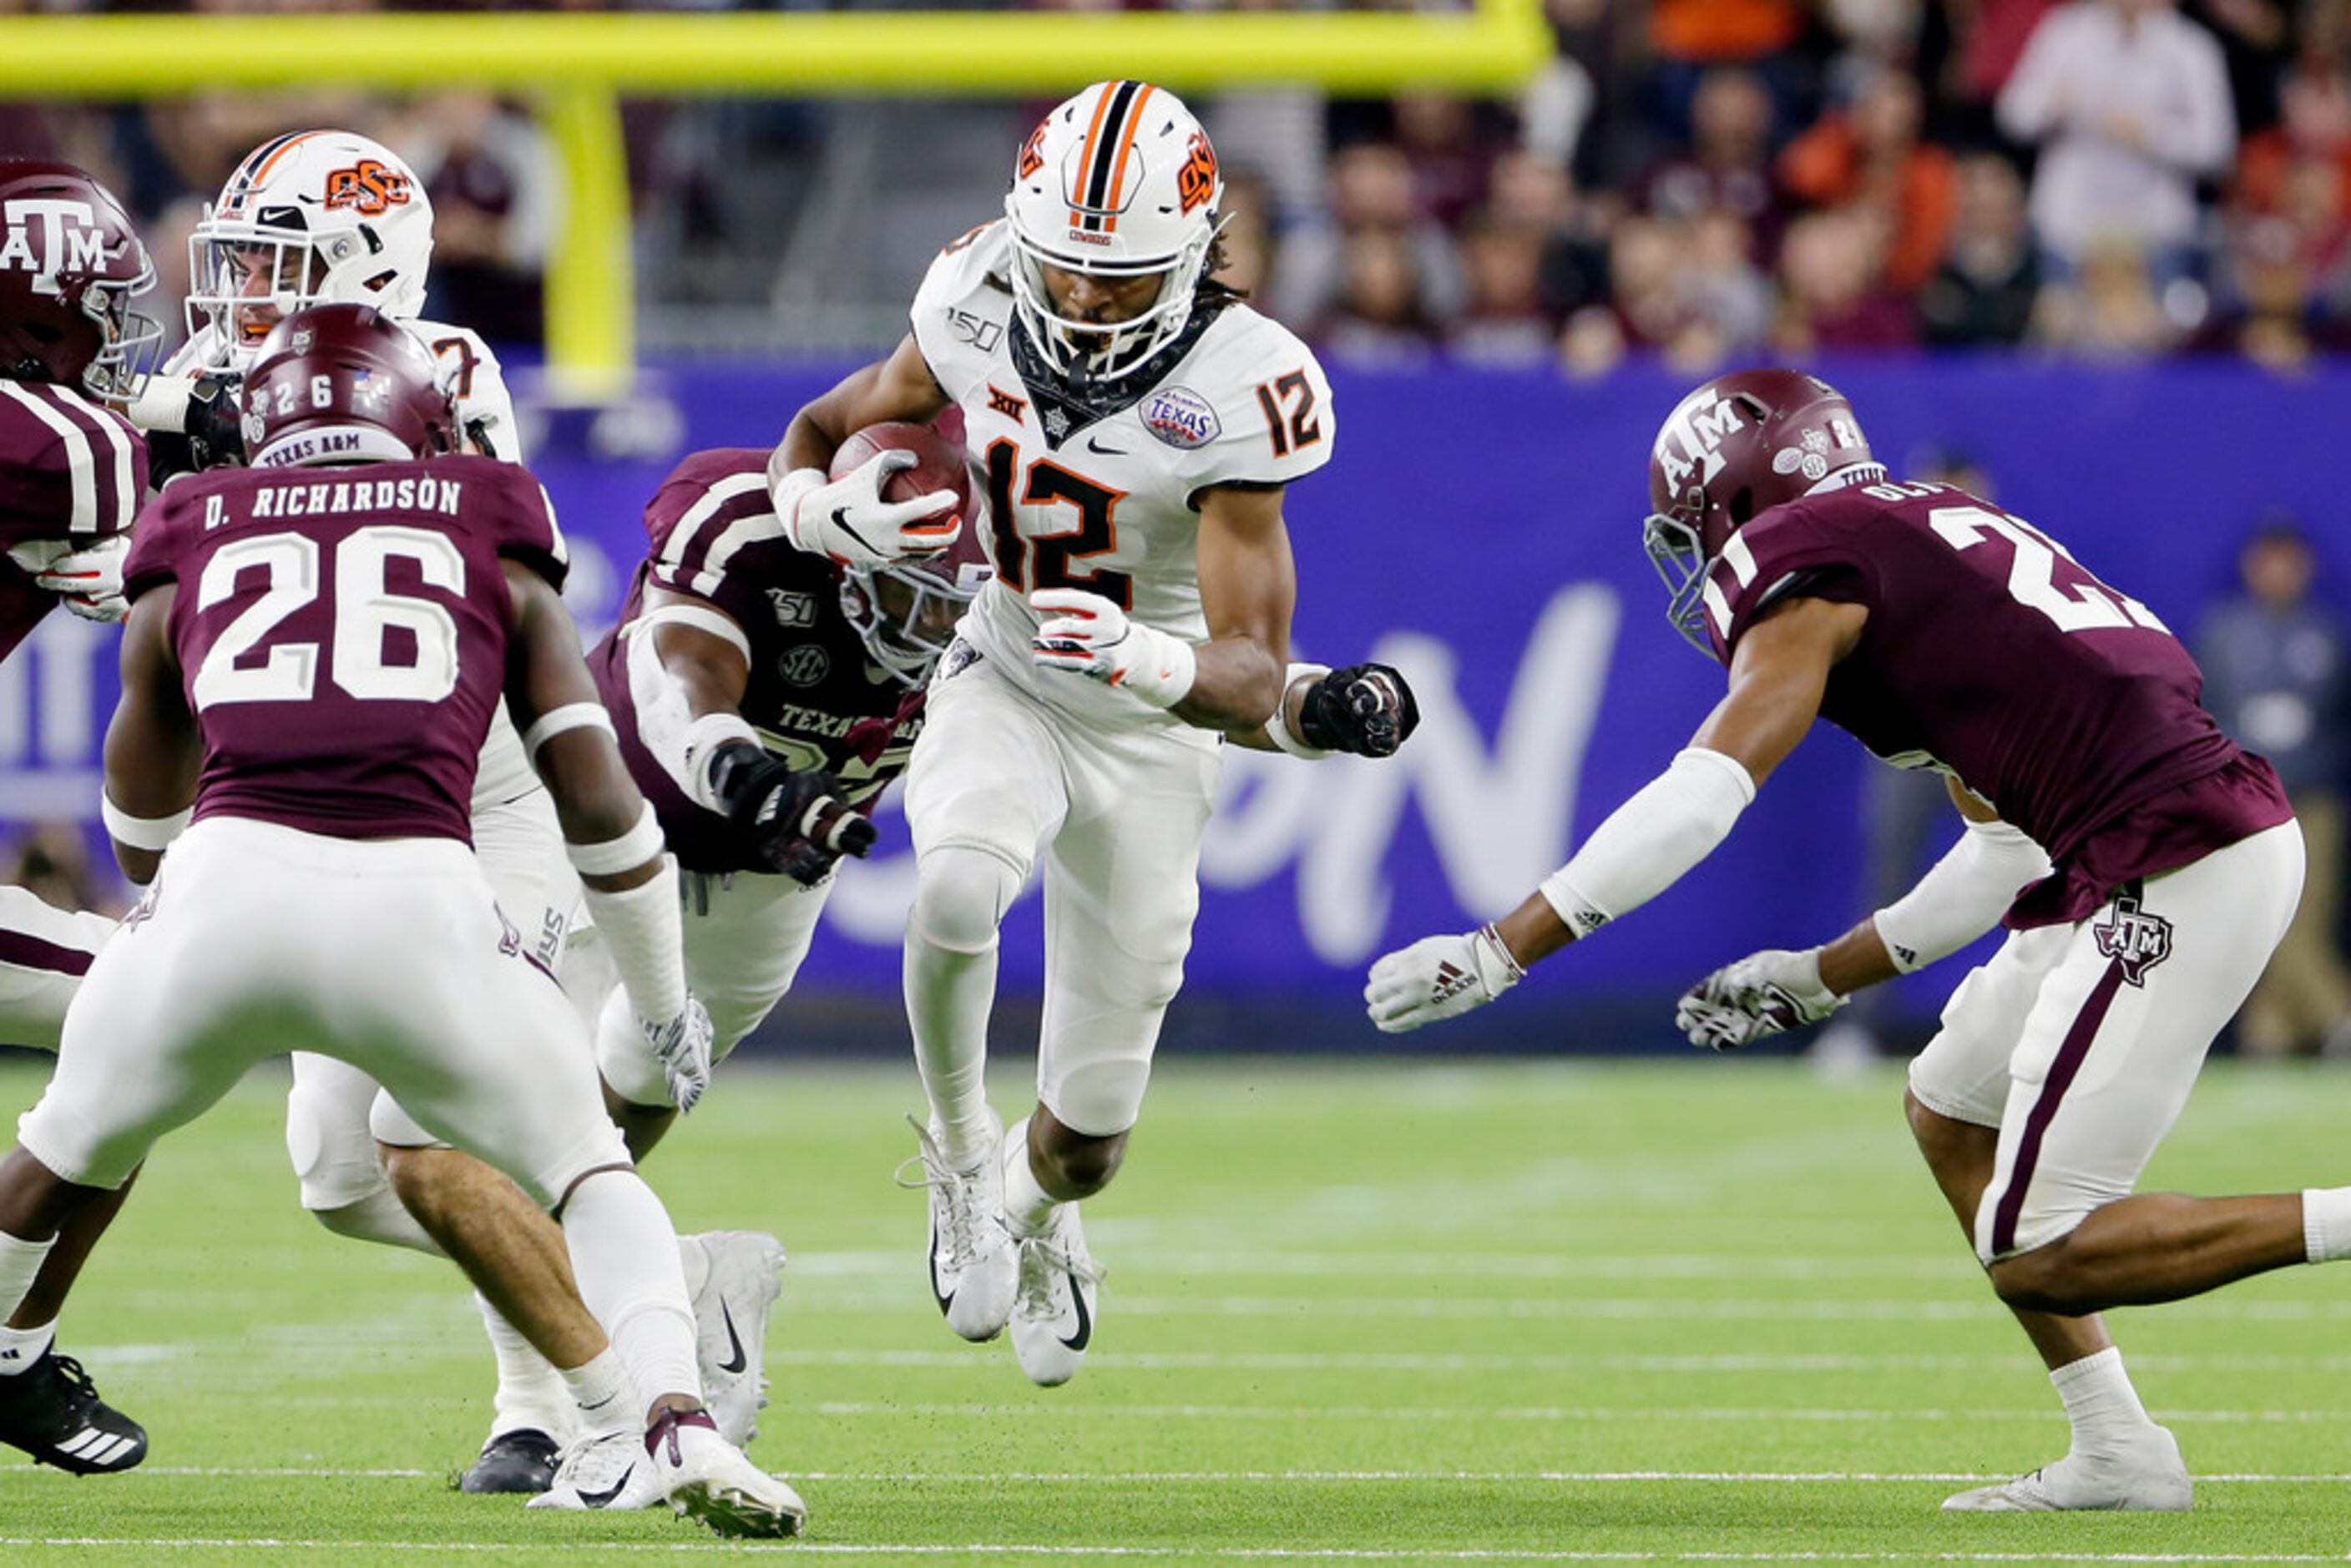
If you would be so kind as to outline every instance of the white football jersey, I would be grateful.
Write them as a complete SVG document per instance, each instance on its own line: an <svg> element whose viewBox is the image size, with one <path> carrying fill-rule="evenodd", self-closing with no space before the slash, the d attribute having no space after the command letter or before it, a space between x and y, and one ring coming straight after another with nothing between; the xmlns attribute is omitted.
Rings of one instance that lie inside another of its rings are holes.
<svg viewBox="0 0 2351 1568"><path fill-rule="evenodd" d="M1196 569L1197 494L1221 483L1288 484L1329 461L1336 430L1328 382L1311 350L1289 330L1242 304L1226 306L1164 375L1130 404L1097 420L1029 388L1015 370L1012 347L1011 242L1001 220L970 232L934 261L912 305L913 334L934 376L964 413L967 444L987 497L986 545L996 571L962 622L964 637L1035 695L1093 721L1127 724L1179 722L1127 694L1032 664L1029 643L1038 622L1024 596L1037 587L1076 587L1122 601L1134 620L1195 643L1207 639Z"/></svg>
<svg viewBox="0 0 2351 1568"><path fill-rule="evenodd" d="M478 434L492 456L509 463L521 461L518 430L511 398L496 355L479 336L467 329L416 319L407 323L454 374L456 412L463 430ZM471 805L475 812L514 800L537 788L539 781L522 748L518 736L502 701L494 711L477 770ZM217 334L209 325L174 353L160 373L190 376L215 363Z"/></svg>

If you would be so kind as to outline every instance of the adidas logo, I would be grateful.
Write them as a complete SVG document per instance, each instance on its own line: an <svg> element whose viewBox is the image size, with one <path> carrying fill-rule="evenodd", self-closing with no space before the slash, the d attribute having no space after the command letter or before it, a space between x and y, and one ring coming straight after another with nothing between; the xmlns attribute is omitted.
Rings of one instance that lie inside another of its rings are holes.
<svg viewBox="0 0 2351 1568"><path fill-rule="evenodd" d="M1468 988L1474 982L1473 977L1452 963L1448 962L1440 966L1437 973L1435 985L1432 989L1432 1002L1442 1002Z"/></svg>

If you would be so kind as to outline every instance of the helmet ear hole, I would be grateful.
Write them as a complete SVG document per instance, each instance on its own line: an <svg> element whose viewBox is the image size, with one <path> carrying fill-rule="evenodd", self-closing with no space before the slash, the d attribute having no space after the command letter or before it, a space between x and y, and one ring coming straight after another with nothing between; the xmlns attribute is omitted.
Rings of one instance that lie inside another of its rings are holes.
<svg viewBox="0 0 2351 1568"><path fill-rule="evenodd" d="M1743 527L1755 514L1752 487L1742 487L1729 499L1725 510L1734 527Z"/></svg>

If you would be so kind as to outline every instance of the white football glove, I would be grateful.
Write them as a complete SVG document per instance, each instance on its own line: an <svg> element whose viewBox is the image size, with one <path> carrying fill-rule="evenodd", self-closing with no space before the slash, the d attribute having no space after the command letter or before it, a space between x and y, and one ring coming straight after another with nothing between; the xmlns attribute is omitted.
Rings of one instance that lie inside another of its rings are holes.
<svg viewBox="0 0 2351 1568"><path fill-rule="evenodd" d="M1370 971L1364 995L1368 1015L1382 1032L1399 1033L1464 1013L1489 1002L1517 983L1526 972L1510 953L1495 926L1489 925L1475 932L1428 937L1377 960Z"/></svg>
<svg viewBox="0 0 2351 1568"><path fill-rule="evenodd" d="M118 623L127 616L129 605L123 594L122 567L131 543L128 536L117 534L99 540L80 550L70 549L61 541L39 541L16 547L9 551L11 559L30 575L37 587L58 596L69 612L88 621Z"/></svg>
<svg viewBox="0 0 2351 1568"><path fill-rule="evenodd" d="M1038 666L1071 672L1123 689L1159 708L1170 708L1190 693L1197 670L1193 646L1179 638L1132 621L1115 602L1102 595L1077 589L1055 588L1034 591L1028 601L1041 622L1032 639L1032 655Z"/></svg>
<svg viewBox="0 0 2351 1568"><path fill-rule="evenodd" d="M1850 999L1829 990L1822 982L1819 970L1820 947L1802 951L1761 950L1708 975L1678 1000L1675 1021L1692 1044L1719 1051L1737 1049L1826 1018Z"/></svg>
<svg viewBox="0 0 2351 1568"><path fill-rule="evenodd" d="M890 477L918 464L913 452L886 449L836 482L818 468L794 469L772 483L771 497L787 538L799 550L826 557L854 570L870 570L936 555L956 542L962 527L954 490L940 489L904 501L883 501L879 491Z"/></svg>
<svg viewBox="0 0 2351 1568"><path fill-rule="evenodd" d="M662 1069L672 1101L682 1113L693 1110L710 1082L715 1039L715 1028L702 1001L689 995L684 1010L664 1023L637 1017L636 1023Z"/></svg>

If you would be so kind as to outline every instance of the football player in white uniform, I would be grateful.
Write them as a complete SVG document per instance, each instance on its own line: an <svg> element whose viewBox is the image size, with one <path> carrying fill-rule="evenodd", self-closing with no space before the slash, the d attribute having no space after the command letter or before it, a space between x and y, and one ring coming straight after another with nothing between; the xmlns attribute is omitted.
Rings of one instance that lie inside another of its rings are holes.
<svg viewBox="0 0 2351 1568"><path fill-rule="evenodd" d="M1111 1181L1138 1112L1164 1011L1177 990L1198 900L1196 862L1228 734L1294 749L1393 750L1412 716L1394 673L1288 664L1294 576L1281 507L1285 486L1327 462L1337 430L1322 371L1297 338L1211 280L1223 188L1210 139L1176 96L1144 81L1091 85L1050 112L1020 149L1005 215L951 244L928 270L899 349L799 411L768 468L778 516L796 544L860 567L937 547L903 533L927 507L881 502L869 469L830 482L827 462L849 434L881 420L925 421L956 403L988 490L992 567L936 676L910 768L905 806L919 869L904 961L910 1023L931 1112L918 1156L931 1197L933 1289L953 1329L986 1340L1010 1323L1022 1370L1046 1386L1074 1375L1092 1337L1098 1280L1075 1206ZM985 1100L982 1076L1000 921L1041 856L1048 963L1037 1109L1007 1134Z"/></svg>
<svg viewBox="0 0 2351 1568"><path fill-rule="evenodd" d="M368 304L405 323L432 350L451 386L465 442L475 452L515 463L522 457L516 415L496 353L469 329L422 319L433 240L431 203L408 165L384 145L349 131L316 130L284 134L259 144L239 163L195 227L190 242L189 339L132 406L132 419L150 428L163 469L238 460L235 384L272 328L292 311L322 303ZM592 1025L611 978L582 925L580 884L568 862L552 804L501 706L484 745L472 800L473 843L505 911ZM324 1056L296 1053L287 1135L305 1207L338 1234L437 1252L391 1187L369 1121L380 1088L360 1070ZM705 1383L732 1441L744 1441L757 1398L757 1367L728 1366L734 1334L717 1332L722 1321L757 1345L777 1291L781 1252L770 1236L716 1231L680 1239L698 1320L706 1325ZM523 1334L480 1301L500 1372L490 1437L465 1480L466 1490L543 1491L574 1426L571 1396ZM461 1215L479 1210L477 1185L501 1179L468 1159L416 1163L421 1181L452 1184L432 1205Z"/></svg>

